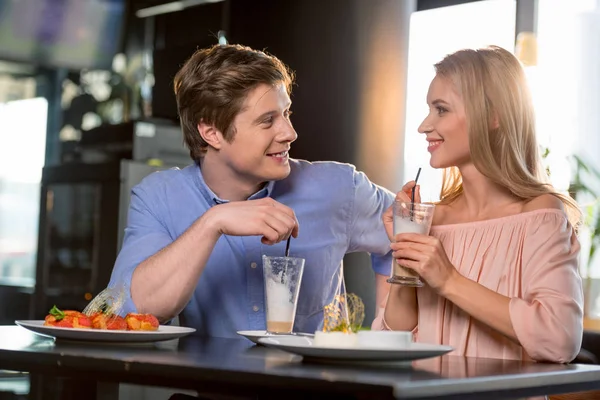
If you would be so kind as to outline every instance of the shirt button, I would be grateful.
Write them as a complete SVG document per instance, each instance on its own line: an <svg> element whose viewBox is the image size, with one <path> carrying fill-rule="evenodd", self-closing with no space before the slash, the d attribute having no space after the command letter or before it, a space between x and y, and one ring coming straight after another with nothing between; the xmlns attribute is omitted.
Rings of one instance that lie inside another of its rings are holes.
<svg viewBox="0 0 600 400"><path fill-rule="evenodd" d="M255 311L255 312L259 311L259 307L256 305L253 306L253 311Z"/></svg>
<svg viewBox="0 0 600 400"><path fill-rule="evenodd" d="M257 267L257 263L253 262L252 264L251 262L251 268L254 269Z"/></svg>

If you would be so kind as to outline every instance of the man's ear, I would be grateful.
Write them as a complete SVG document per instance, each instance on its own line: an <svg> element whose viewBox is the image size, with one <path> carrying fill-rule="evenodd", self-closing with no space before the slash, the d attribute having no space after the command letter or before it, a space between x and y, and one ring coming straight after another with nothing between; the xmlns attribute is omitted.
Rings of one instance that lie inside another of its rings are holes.
<svg viewBox="0 0 600 400"><path fill-rule="evenodd" d="M200 121L197 126L197 130L200 135L209 146L214 148L218 150L220 149L222 145L223 137L220 131L213 125L209 125L202 121Z"/></svg>

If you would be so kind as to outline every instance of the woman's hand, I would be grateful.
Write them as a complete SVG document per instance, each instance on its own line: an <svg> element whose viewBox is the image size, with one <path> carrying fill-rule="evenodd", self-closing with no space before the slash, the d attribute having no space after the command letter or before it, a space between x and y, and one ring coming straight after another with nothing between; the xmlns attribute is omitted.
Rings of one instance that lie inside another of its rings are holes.
<svg viewBox="0 0 600 400"><path fill-rule="evenodd" d="M443 296L446 288L456 277L460 276L458 272L449 260L443 247L439 239L435 237L411 233L396 234L395 240L391 245L392 253L399 265L412 269L431 287Z"/></svg>
<svg viewBox="0 0 600 400"><path fill-rule="evenodd" d="M395 201L411 202L412 192L413 187L415 187L415 195L414 199L415 203L421 203L420 190L420 185L415 185L415 181L410 181L404 185L401 191L397 193ZM393 236L393 205L391 205L384 213L382 218L388 237L390 241L394 241Z"/></svg>

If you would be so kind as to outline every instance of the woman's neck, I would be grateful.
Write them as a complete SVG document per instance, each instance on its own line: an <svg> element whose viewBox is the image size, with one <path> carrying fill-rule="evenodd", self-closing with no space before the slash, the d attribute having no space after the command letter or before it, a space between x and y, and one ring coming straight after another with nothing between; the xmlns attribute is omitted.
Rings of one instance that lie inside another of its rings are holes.
<svg viewBox="0 0 600 400"><path fill-rule="evenodd" d="M506 188L492 181L477 170L474 165L470 164L459 169L462 177L463 191L462 195L458 198L454 204L455 207L461 209L467 219L474 221L480 220L517 213L522 206L522 200L515 196Z"/></svg>

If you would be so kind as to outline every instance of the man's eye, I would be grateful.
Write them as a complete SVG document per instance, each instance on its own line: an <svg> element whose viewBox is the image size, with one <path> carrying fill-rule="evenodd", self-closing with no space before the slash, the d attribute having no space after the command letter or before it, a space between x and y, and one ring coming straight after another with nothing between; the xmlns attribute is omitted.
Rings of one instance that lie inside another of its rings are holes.
<svg viewBox="0 0 600 400"><path fill-rule="evenodd" d="M289 110L285 112L284 115L287 119L288 118L294 113L290 110Z"/></svg>
<svg viewBox="0 0 600 400"><path fill-rule="evenodd" d="M269 117L265 119L262 122L262 124L272 124L273 122L273 117Z"/></svg>

